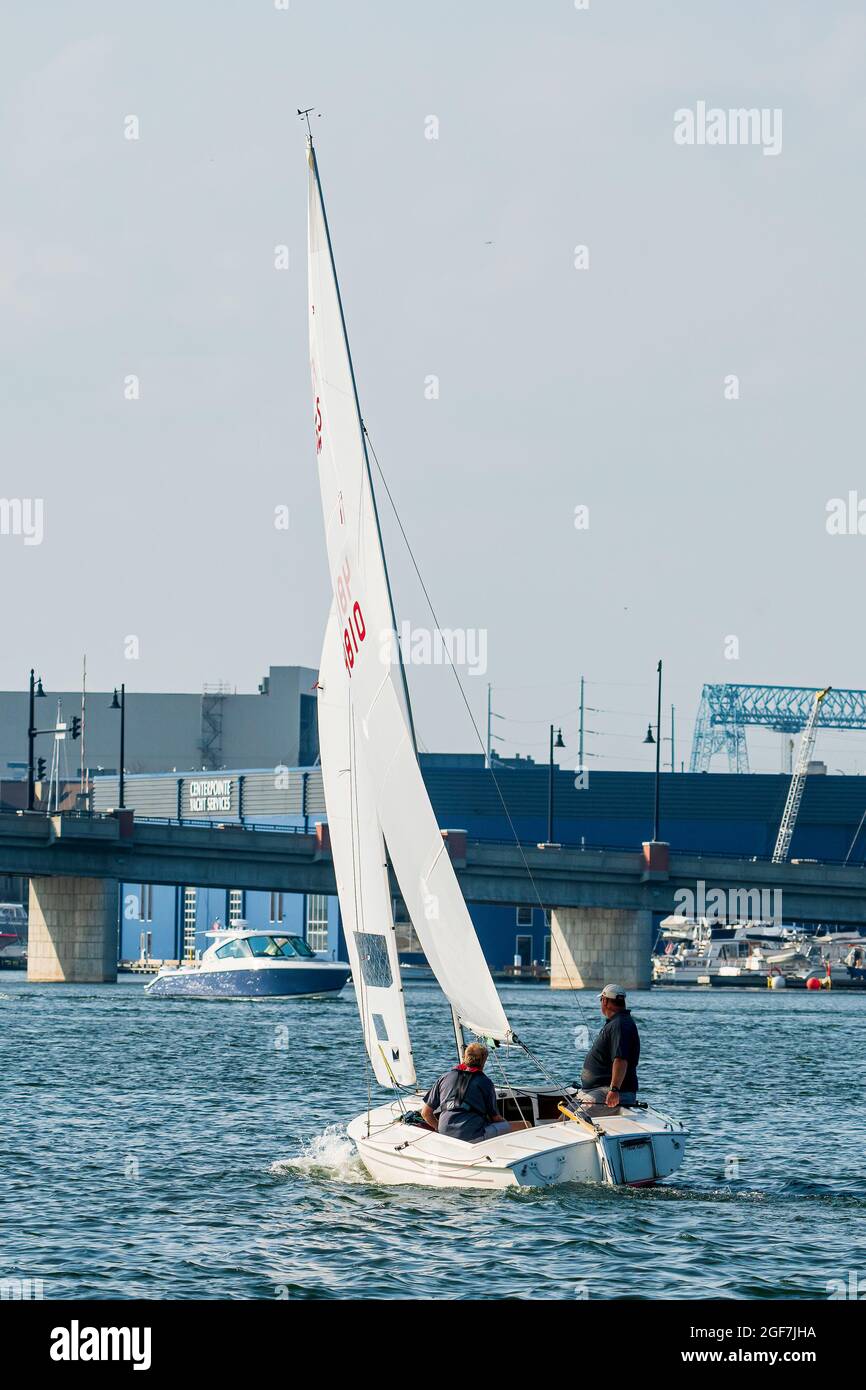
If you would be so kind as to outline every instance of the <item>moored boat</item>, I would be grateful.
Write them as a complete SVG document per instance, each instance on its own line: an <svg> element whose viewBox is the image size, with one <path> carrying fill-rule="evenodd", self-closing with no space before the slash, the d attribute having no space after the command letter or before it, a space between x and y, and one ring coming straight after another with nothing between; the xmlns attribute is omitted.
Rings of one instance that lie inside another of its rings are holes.
<svg viewBox="0 0 866 1390"><path fill-rule="evenodd" d="M794 929L769 923L717 924L706 919L690 923L676 917L662 923L661 940L667 943L663 951L653 957L653 983L664 985L690 985L719 987L764 986L768 977L783 976L805 964L809 947L808 938Z"/></svg>

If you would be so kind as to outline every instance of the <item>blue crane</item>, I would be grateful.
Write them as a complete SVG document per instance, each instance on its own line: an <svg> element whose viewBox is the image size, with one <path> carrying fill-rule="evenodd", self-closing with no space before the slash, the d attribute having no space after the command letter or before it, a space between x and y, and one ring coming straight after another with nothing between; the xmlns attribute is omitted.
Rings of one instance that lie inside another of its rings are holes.
<svg viewBox="0 0 866 1390"><path fill-rule="evenodd" d="M708 771L713 756L720 751L727 754L729 771L749 772L749 764L746 734L746 726L760 726L782 732L796 733L808 725L815 703L816 687L721 684L704 684L692 743L690 772ZM833 688L822 702L820 720L822 728L851 729L866 729L866 691Z"/></svg>

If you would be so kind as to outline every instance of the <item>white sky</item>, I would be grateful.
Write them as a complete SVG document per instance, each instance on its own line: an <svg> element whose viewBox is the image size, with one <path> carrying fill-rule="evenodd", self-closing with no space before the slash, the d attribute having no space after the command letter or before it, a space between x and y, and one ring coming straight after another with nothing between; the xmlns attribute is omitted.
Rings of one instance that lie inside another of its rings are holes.
<svg viewBox="0 0 866 1390"><path fill-rule="evenodd" d="M365 417L444 626L486 632L488 672L464 680L480 723L491 680L506 751L545 756L547 721L563 722L569 763L576 755L577 678L586 675L591 767L651 767L653 751L640 743L655 707L655 661L665 658L665 708L677 704L677 760L686 759L703 681L865 686L861 617L866 536L828 536L826 502L856 489L866 500L861 419L864 303L862 154L866 120L866 15L852 3L596 0L583 12L569 0L416 4L386 0L291 0L287 13L268 0L13 2L6 5L0 64L0 497L44 499L43 544L0 534L3 611L0 688L21 688L33 663L50 689L75 688L84 649L93 687L192 690L219 678L251 691L270 663L317 664L329 589L315 468L307 354L304 142L295 107L318 106L315 134ZM674 111L697 104L782 108L783 148L675 146ZM447 671L412 668L417 724L427 749L472 749L474 737ZM400 617L430 625L384 502L382 507ZM866 772L866 735L824 732L816 748L832 768ZM753 769L780 769L780 736L750 731ZM725 374L740 376L740 400L723 399ZM123 400L127 374L140 376L141 400ZM290 246L290 270L273 269L274 246ZM576 505L590 506L590 530L574 530ZM589 245L590 269L574 270L575 245ZM272 524L280 503L292 509L288 533ZM140 118L140 140L123 139L128 114ZM724 659L727 636L739 637L739 660ZM423 395L429 374L440 377L439 400ZM140 640L138 660L123 657L128 635ZM427 116L439 118L439 140L425 139Z"/></svg>

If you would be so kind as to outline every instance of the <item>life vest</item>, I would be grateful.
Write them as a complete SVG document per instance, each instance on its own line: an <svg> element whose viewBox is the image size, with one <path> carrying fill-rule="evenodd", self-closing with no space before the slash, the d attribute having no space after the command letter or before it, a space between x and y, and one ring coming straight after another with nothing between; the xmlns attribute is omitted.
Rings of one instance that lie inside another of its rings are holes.
<svg viewBox="0 0 866 1390"><path fill-rule="evenodd" d="M476 1113L486 1120L488 1113L486 1106L475 1104L469 1098L469 1090L474 1078L483 1074L482 1069L466 1067L462 1064L456 1068L459 1073L454 1089L449 1097L435 1113L437 1117L446 1111L451 1112L460 1111L466 1113Z"/></svg>

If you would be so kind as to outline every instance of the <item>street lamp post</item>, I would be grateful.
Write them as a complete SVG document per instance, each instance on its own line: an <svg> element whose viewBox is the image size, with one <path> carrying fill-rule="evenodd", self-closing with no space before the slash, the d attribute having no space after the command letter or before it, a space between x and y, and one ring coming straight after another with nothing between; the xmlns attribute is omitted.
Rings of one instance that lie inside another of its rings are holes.
<svg viewBox="0 0 866 1390"><path fill-rule="evenodd" d="M547 844L553 844L554 804L554 774L555 770L554 755L554 748L560 749L565 747L561 729L556 730L556 740L554 744L554 726L550 724L549 775L548 820L548 827Z"/></svg>
<svg viewBox="0 0 866 1390"><path fill-rule="evenodd" d="M648 724L647 733L643 741L647 745L656 744L655 788L654 799L654 818L653 841L658 843L660 831L660 782L661 738L662 665L660 659L657 666L658 682L657 713L656 733L653 737L653 726Z"/></svg>
<svg viewBox="0 0 866 1390"><path fill-rule="evenodd" d="M656 759L654 821L654 831L653 838L655 842L659 842L660 795L661 726L662 688L662 662L660 658L657 669L658 681Z"/></svg>
<svg viewBox="0 0 866 1390"><path fill-rule="evenodd" d="M37 680L34 669L31 668L29 678L28 750L27 779L27 808L29 812L34 809L35 789L35 766L34 761L35 739L38 731L35 725L35 698L45 698L41 677Z"/></svg>
<svg viewBox="0 0 866 1390"><path fill-rule="evenodd" d="M120 752L119 775L119 809L124 809L124 769L125 747L125 684L122 683L120 689L120 699L118 700L117 688L114 689L111 710L120 710Z"/></svg>

